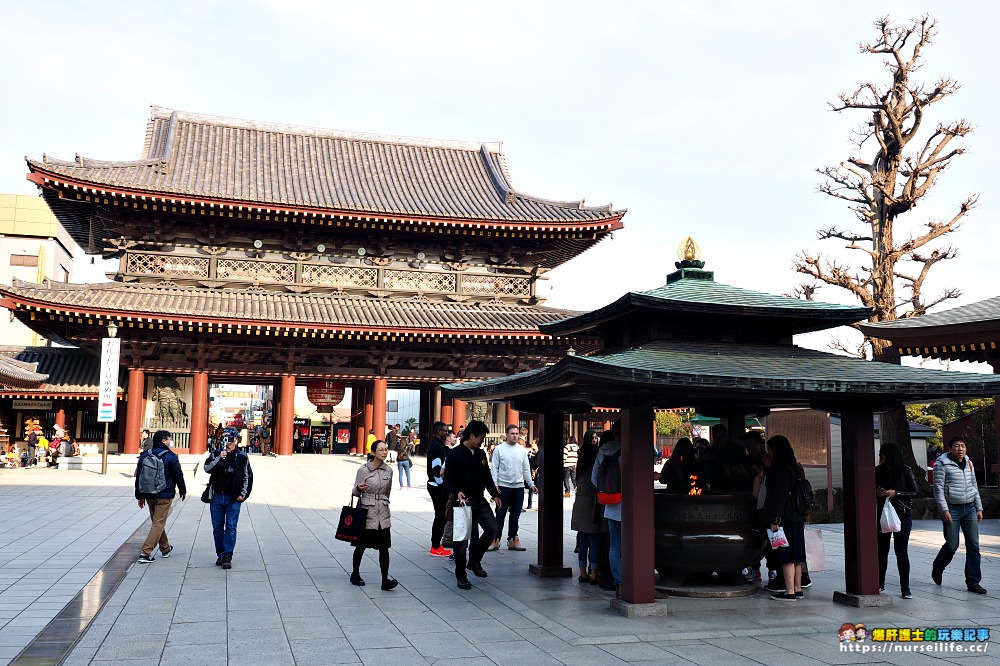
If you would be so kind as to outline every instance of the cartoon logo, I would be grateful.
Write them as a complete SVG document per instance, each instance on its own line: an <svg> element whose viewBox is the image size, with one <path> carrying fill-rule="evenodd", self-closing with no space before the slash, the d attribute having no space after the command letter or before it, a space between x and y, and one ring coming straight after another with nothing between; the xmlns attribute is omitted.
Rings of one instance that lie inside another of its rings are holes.
<svg viewBox="0 0 1000 666"><path fill-rule="evenodd" d="M348 515L347 517L346 515L344 522L346 527L350 527L352 525L353 521L353 516Z"/></svg>
<svg viewBox="0 0 1000 666"><path fill-rule="evenodd" d="M868 634L866 626L864 623L856 623L855 626L855 642L864 642Z"/></svg>
<svg viewBox="0 0 1000 666"><path fill-rule="evenodd" d="M852 623L844 623L839 630L838 635L840 642L845 643L854 642L855 638L855 625Z"/></svg>

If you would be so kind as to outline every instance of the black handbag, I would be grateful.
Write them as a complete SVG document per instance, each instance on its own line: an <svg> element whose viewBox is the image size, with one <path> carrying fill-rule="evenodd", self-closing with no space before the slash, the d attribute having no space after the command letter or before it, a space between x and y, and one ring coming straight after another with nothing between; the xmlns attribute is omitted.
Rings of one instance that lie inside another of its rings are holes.
<svg viewBox="0 0 1000 666"><path fill-rule="evenodd" d="M211 503L214 496L214 490L210 481L207 485L201 496L201 501L205 503Z"/></svg>
<svg viewBox="0 0 1000 666"><path fill-rule="evenodd" d="M353 506L354 500L353 495L350 504L343 507L335 537L336 539L354 544L362 535L366 525L367 515L368 510L360 506Z"/></svg>

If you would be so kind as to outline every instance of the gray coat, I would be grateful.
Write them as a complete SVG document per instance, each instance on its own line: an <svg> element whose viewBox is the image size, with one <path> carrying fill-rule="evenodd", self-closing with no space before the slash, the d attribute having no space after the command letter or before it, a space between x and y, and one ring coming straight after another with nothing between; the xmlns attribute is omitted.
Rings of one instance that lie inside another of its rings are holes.
<svg viewBox="0 0 1000 666"><path fill-rule="evenodd" d="M957 505L975 503L976 511L982 511L982 503L972 462L966 455L964 469L960 468L958 464L950 458L949 454L945 453L938 457L933 469L934 491L934 496L940 511L944 512L948 511L948 504Z"/></svg>
<svg viewBox="0 0 1000 666"><path fill-rule="evenodd" d="M572 511L571 522L571 530L592 534L601 534L600 520L594 521L595 508L597 504L597 494L596 487L591 480L592 467L578 469L577 480L577 492Z"/></svg>
<svg viewBox="0 0 1000 666"><path fill-rule="evenodd" d="M360 498L358 505L367 509L366 529L390 529L390 522L389 496L392 489L393 470L386 464L376 468L371 462L367 462L358 469L352 495ZM367 489L363 494L357 487L363 483L367 483Z"/></svg>

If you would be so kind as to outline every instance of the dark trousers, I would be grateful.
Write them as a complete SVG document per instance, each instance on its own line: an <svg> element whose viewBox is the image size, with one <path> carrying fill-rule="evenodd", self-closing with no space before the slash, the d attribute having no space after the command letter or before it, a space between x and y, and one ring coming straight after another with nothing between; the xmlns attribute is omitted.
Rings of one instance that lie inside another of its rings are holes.
<svg viewBox="0 0 1000 666"><path fill-rule="evenodd" d="M473 538L470 546L468 541L454 542L454 550L456 566L456 578L463 581L467 576L466 572L467 564L478 565L488 548L496 537L498 530L496 518L493 511L487 502L483 501L471 505L473 527L477 525L482 529L478 538Z"/></svg>
<svg viewBox="0 0 1000 666"><path fill-rule="evenodd" d="M509 510L510 516L508 534L508 538L516 538L518 534L519 516L522 510L524 498L524 487L514 488L500 486L500 491L501 507L496 509L496 519L498 531L497 538L502 538L505 519Z"/></svg>
<svg viewBox="0 0 1000 666"><path fill-rule="evenodd" d="M563 470L564 474L563 475L564 492L569 493L576 487L575 468L569 467L564 467Z"/></svg>
<svg viewBox="0 0 1000 666"><path fill-rule="evenodd" d="M441 486L436 486L428 485L427 489L432 501L434 509L434 516L432 524L431 539L431 544L432 548L440 548L446 520L446 508L448 497L446 490Z"/></svg>
<svg viewBox="0 0 1000 666"><path fill-rule="evenodd" d="M908 541L912 527L912 517L910 511L899 513L901 524L901 530L896 533L878 533L879 576L880 588L884 588L888 563L889 546L892 539L900 580L901 592L905 594L910 592L909 578L910 570L908 555Z"/></svg>

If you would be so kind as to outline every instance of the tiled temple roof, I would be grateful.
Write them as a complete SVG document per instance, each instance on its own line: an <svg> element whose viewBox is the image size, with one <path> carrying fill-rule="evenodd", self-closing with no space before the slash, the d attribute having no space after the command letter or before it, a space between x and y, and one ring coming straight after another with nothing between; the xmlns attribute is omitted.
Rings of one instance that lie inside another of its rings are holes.
<svg viewBox="0 0 1000 666"><path fill-rule="evenodd" d="M81 397L96 397L99 392L100 368L100 359L84 350L75 348L16 346L0 346L0 365L9 367L14 365L37 367L36 375L44 378L40 384L19 387L6 385L0 388L0 392L22 395L77 395ZM120 376L119 381L119 392L123 383Z"/></svg>
<svg viewBox="0 0 1000 666"><path fill-rule="evenodd" d="M31 389L38 388L48 379L48 375L37 372L37 363L27 363L16 360L0 353L0 389L7 388L26 388Z"/></svg>
<svg viewBox="0 0 1000 666"><path fill-rule="evenodd" d="M174 111L153 106L147 126L143 157L134 161L104 161L77 156L72 162L44 156L41 160L27 159L29 169L112 190L277 207L292 207L329 212L379 213L414 217L565 224L573 227L619 219L625 210L614 211L611 206L587 207L583 201L557 202L521 193L513 187L500 144L420 139L337 131L257 122Z"/></svg>
<svg viewBox="0 0 1000 666"><path fill-rule="evenodd" d="M498 301L482 302L442 302L416 299L396 300L322 294L307 294L213 290L203 288L117 283L85 284L51 283L43 286L14 279L13 286L0 285L0 294L15 302L31 304L60 311L82 313L101 313L111 317L145 317L181 320L229 321L253 325L303 326L390 331L468 332L478 334L505 333L545 337L537 331L539 324L572 316L576 312L539 306L517 305Z"/></svg>
<svg viewBox="0 0 1000 666"><path fill-rule="evenodd" d="M891 339L902 333L920 333L948 326L985 324L995 328L1000 321L1000 296L962 306L918 316L883 322L871 323L866 322L860 325L861 330L870 336Z"/></svg>

